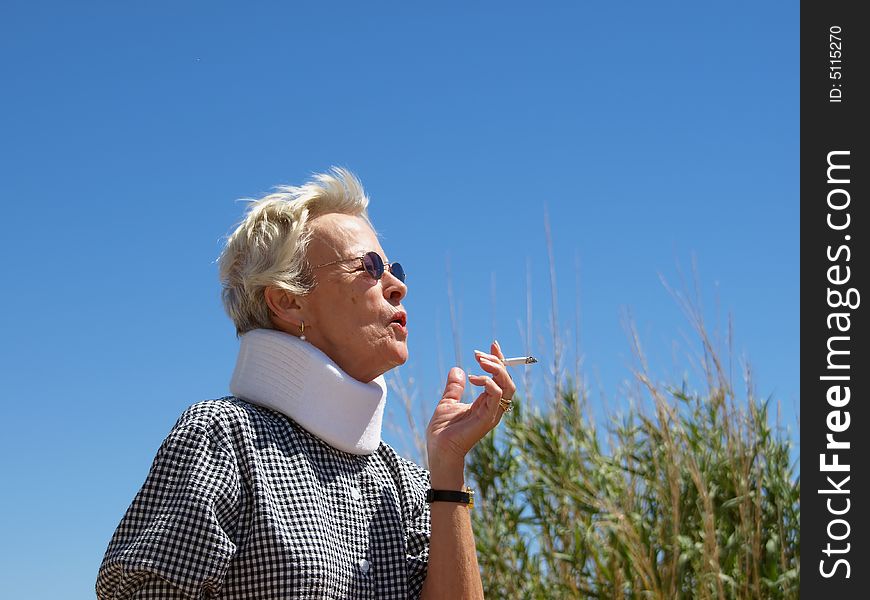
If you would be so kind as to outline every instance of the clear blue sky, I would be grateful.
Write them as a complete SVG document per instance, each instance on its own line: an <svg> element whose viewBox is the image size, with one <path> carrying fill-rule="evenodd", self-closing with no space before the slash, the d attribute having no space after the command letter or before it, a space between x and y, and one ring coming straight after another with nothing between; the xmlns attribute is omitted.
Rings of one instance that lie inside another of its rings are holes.
<svg viewBox="0 0 870 600"><path fill-rule="evenodd" d="M693 254L710 324L733 315L735 356L752 362L758 395L780 402L796 440L799 399L799 8L795 2L465 3L412 6L408 3L10 2L0 9L2 209L2 297L4 413L0 441L3 595L10 598L88 598L109 537L140 484L163 437L186 405L225 394L238 343L220 304L215 261L224 236L243 213L239 198L261 195L278 183L297 184L334 164L358 173L372 198L371 213L386 250L408 270L411 359L402 372L415 380L420 402L432 407L453 357L446 270L450 261L464 364L496 334L509 354L523 353L527 264L531 265L533 351L547 357L550 305L544 210L549 210L559 289L559 323L572 351L579 297L581 355L595 411L605 416L625 404L621 388L630 377L631 352L619 315L630 309L660 378L678 379L691 368L684 354L699 350L678 307L659 282L659 273L679 288L678 264L688 278ZM399 403L392 403L395 424L403 424Z"/></svg>

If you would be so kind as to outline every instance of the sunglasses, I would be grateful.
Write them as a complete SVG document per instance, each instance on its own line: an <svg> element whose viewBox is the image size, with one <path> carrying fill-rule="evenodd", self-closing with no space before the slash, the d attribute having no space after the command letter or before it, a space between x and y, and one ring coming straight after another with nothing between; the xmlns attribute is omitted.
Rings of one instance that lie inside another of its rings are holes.
<svg viewBox="0 0 870 600"><path fill-rule="evenodd" d="M360 260L361 266L354 271L365 270L374 280L380 280L386 270L387 270L395 277L404 283L406 276L403 267L397 262L389 263L385 263L379 254L373 250L359 257L341 259L316 266L311 269L315 269L345 262Z"/></svg>

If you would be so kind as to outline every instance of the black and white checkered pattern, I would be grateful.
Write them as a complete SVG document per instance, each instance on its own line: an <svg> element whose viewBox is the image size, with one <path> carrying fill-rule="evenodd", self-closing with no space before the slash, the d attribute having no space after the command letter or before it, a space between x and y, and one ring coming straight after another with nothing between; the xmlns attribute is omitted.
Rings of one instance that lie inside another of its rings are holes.
<svg viewBox="0 0 870 600"><path fill-rule="evenodd" d="M308 599L321 598L400 599L418 598L426 576L431 518L424 496L429 486L428 472L400 457L384 442L372 455L351 455L332 448L279 413L232 398L197 403L185 411L160 448L146 480L114 534L100 569L96 587L100 599L141 598Z"/></svg>

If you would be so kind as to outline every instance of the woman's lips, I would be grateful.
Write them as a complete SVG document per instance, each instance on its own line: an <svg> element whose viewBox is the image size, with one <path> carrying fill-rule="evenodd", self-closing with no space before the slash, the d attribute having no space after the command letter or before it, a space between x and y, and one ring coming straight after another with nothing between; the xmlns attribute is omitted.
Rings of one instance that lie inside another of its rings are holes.
<svg viewBox="0 0 870 600"><path fill-rule="evenodd" d="M395 328L399 331L402 335L407 336L407 315L402 310L394 315L389 325L390 327Z"/></svg>

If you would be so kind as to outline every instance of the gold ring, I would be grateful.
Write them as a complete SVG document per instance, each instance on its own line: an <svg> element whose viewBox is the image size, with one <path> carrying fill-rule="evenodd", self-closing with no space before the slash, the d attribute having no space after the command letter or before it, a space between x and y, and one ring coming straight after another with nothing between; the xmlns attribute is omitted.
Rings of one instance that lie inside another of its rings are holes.
<svg viewBox="0 0 870 600"><path fill-rule="evenodd" d="M499 402L499 407L505 412L510 412L512 409L512 399L501 398Z"/></svg>

